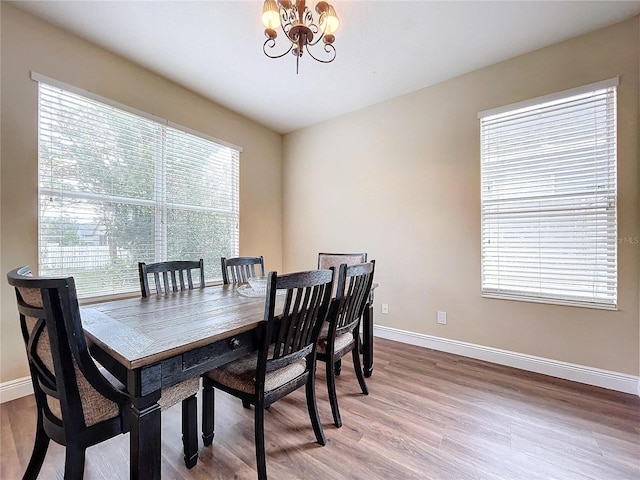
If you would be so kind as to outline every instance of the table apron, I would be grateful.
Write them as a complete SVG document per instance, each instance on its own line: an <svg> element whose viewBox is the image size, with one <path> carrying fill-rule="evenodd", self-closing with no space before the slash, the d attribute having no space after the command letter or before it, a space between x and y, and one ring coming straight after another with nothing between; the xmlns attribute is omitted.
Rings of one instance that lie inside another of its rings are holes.
<svg viewBox="0 0 640 480"><path fill-rule="evenodd" d="M96 360L122 383L127 386L130 396L139 398L172 386L185 380L199 376L210 370L242 357L252 352L257 348L255 331L248 331L194 349L133 370L129 370L111 357L106 352L95 345L92 346L91 351Z"/></svg>

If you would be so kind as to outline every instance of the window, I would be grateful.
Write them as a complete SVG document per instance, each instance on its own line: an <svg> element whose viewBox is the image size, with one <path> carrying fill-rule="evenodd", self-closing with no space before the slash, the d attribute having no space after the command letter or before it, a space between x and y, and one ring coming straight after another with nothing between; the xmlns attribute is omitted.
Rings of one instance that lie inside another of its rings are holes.
<svg viewBox="0 0 640 480"><path fill-rule="evenodd" d="M617 78L528 102L480 113L481 139L482 295L489 297L615 309L617 304L616 135L616 94Z"/></svg>
<svg viewBox="0 0 640 480"><path fill-rule="evenodd" d="M85 92L79 93L48 79L32 74L39 83L39 269L40 275L70 275L75 276L79 297L89 297L139 291L137 263L181 259L204 259L206 280L221 279L220 256L237 256L239 239L239 149L177 127L159 119L127 109L116 108L113 103Z"/></svg>

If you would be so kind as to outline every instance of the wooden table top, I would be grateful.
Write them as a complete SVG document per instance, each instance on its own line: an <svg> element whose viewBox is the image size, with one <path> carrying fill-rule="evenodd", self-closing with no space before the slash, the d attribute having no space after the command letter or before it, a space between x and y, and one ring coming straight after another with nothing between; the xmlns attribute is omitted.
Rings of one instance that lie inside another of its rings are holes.
<svg viewBox="0 0 640 480"><path fill-rule="evenodd" d="M130 370L150 364L216 341L230 337L255 328L264 317L265 297L253 298L238 295L235 285L217 285L199 289L173 293L163 297L153 296L145 298L140 297L88 305L81 308L83 326L88 339L96 344L126 368Z"/></svg>

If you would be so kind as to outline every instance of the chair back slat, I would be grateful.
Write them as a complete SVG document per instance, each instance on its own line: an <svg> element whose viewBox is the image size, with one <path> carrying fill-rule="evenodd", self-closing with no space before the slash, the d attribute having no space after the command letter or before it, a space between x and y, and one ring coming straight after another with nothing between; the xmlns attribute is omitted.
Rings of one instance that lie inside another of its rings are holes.
<svg viewBox="0 0 640 480"><path fill-rule="evenodd" d="M300 272L279 276L274 272L270 272L267 283L267 299L265 310L266 332L260 355L263 355L265 362L262 369L262 373L276 369L304 358L310 361L323 323L328 313L333 279L333 269L329 270L315 270L307 272ZM275 309L277 292L284 293L285 297L281 309L276 314Z"/></svg>
<svg viewBox="0 0 640 480"><path fill-rule="evenodd" d="M194 288L193 275L192 270L198 270L199 274L199 288L205 288L203 258L198 261L170 261L147 264L140 261L138 265L139 271L141 293L143 297L149 297L151 294L149 283L149 275L153 274L156 293L159 296L166 295L172 292L191 290Z"/></svg>
<svg viewBox="0 0 640 480"><path fill-rule="evenodd" d="M231 258L221 257L221 269L224 284L239 283L246 283L251 278L258 276L265 277L264 264L263 256L255 257L244 256ZM257 266L259 270L255 270Z"/></svg>

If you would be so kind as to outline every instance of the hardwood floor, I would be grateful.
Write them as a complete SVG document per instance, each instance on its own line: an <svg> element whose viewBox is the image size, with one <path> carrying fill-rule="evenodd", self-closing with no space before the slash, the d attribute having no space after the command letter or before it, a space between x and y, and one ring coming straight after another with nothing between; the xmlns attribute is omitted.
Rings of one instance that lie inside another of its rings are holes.
<svg viewBox="0 0 640 480"><path fill-rule="evenodd" d="M317 390L320 413L328 443L324 448L315 444L302 389L275 404L266 412L265 429L268 474L271 480L328 479L334 480L499 479L636 480L640 478L640 397L629 395L376 338L374 374L368 381L370 396L361 395L348 355L336 383L344 427L334 428L322 368L318 371ZM240 402L221 392L216 392L216 434L212 448L200 446L199 462L191 471L184 467L181 450L181 410L179 405L162 414L162 479L256 479L253 434L253 410L243 409ZM20 479L31 453L35 420L33 396L0 405L0 478ZM129 437L123 435L87 450L85 479L128 479ZM65 449L51 442L40 479L62 479Z"/></svg>

